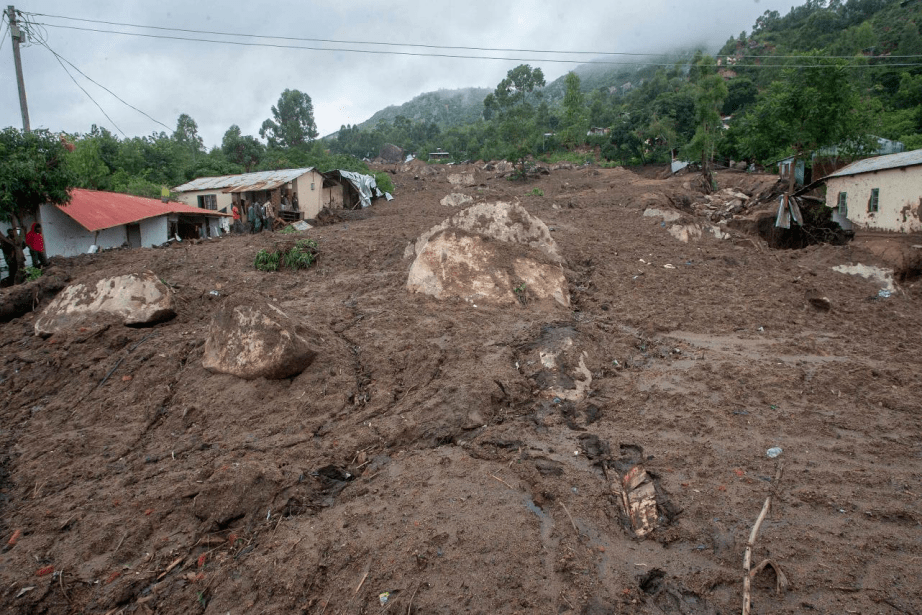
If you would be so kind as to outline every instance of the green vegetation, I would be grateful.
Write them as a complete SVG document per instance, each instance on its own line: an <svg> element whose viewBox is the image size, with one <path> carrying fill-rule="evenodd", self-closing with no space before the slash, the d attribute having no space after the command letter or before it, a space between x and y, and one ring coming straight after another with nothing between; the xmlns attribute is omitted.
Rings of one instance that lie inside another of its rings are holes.
<svg viewBox="0 0 922 615"><path fill-rule="evenodd" d="M710 186L712 161L744 160L766 164L789 155L805 156L819 147L834 145L861 149L870 134L903 142L909 149L922 147L922 68L913 60L896 57L922 55L922 2L898 2L891 0L807 0L784 16L770 10L756 20L751 31L730 38L712 59L701 50L677 51L652 60L644 67L585 65L545 86L541 69L522 64L510 71L493 92L485 94L479 116L462 121L460 112L447 121L437 115L443 96L432 93L415 98L412 107L391 108L392 114L376 114L376 124L347 127L330 141L330 151L372 157L388 142L423 157L437 148L450 152L453 161L500 159L522 161L524 156L584 163L584 147L598 147L604 160L625 165L668 162L673 156L699 162Z"/></svg>
<svg viewBox="0 0 922 615"><path fill-rule="evenodd" d="M37 279L42 276L42 269L29 266L31 267L26 267L25 274L26 272L26 281L33 281Z"/></svg>
<svg viewBox="0 0 922 615"><path fill-rule="evenodd" d="M544 196L544 191L540 188L534 188L530 193L530 195L535 196L540 196L538 197Z"/></svg>
<svg viewBox="0 0 922 615"><path fill-rule="evenodd" d="M296 270L309 268L317 259L319 254L316 241L312 239L300 239L294 245L273 250L262 249L257 254L254 261L254 265L257 270L269 272L284 269Z"/></svg>
<svg viewBox="0 0 922 615"><path fill-rule="evenodd" d="M36 218L39 206L46 203L65 205L70 201L69 190L74 186L75 176L66 161L68 151L61 139L46 130L23 132L13 128L8 128L0 131L0 220L10 222L13 226L24 230L26 218ZM2 233L0 242L13 246L18 268L16 283L22 282L26 275L25 260L21 234L13 242Z"/></svg>

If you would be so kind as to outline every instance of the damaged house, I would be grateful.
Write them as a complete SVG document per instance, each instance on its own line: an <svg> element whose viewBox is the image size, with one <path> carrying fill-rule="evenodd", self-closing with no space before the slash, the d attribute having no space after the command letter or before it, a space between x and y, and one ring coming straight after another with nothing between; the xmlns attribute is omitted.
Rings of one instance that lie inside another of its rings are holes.
<svg viewBox="0 0 922 615"><path fill-rule="evenodd" d="M230 214L233 203L241 205L242 220L246 222L247 208L252 203L261 204L270 201L281 218L289 222L305 219L315 218L323 206L322 195L323 175L314 168L276 170L214 177L202 177L173 188L179 200L190 206Z"/></svg>
<svg viewBox="0 0 922 615"><path fill-rule="evenodd" d="M383 197L388 201L394 198L388 193L382 192L377 186L374 176L341 170L334 170L323 174L323 206L333 209L356 209L369 207L374 199Z"/></svg>
<svg viewBox="0 0 922 615"><path fill-rule="evenodd" d="M64 206L45 204L39 208L39 220L42 224L46 256L74 256L88 252L94 245L98 250L126 245L133 248L161 245L174 238L188 239L220 236L220 220L226 216L215 211L206 211L180 203L170 202L124 194L73 188L70 202Z"/></svg>

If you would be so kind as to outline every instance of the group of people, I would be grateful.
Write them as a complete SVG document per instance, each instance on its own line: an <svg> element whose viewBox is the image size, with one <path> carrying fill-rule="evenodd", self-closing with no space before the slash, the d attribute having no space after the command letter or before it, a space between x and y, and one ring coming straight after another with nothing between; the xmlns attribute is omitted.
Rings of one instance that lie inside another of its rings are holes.
<svg viewBox="0 0 922 615"><path fill-rule="evenodd" d="M253 200L247 207L245 201L234 202L231 209L233 220L232 231L237 234L248 233L252 234L267 230L271 231L275 219L279 216L279 212L270 199L261 204ZM297 201L295 195L294 200L290 205L286 195L281 196L281 210L286 211L297 210ZM246 216L246 221L244 224L243 217L244 212Z"/></svg>
<svg viewBox="0 0 922 615"><path fill-rule="evenodd" d="M46 256L41 224L35 221L25 236L25 244L29 249L33 267L41 269L48 264ZM10 279L14 284L19 270L19 265L16 255L16 245L20 243L18 229L9 227L6 234L7 241L0 241L0 245L10 274Z"/></svg>

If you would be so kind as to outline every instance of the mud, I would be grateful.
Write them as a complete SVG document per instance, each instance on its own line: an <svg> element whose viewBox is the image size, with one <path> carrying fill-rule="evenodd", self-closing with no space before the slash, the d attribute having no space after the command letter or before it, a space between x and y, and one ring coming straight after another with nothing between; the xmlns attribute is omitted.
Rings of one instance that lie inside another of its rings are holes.
<svg viewBox="0 0 922 615"><path fill-rule="evenodd" d="M907 282L882 299L874 282L831 270L834 265L882 264L856 244L778 251L737 230L721 241L708 233L682 244L643 210L702 200L688 177L659 179L661 169L560 169L521 184L478 170L475 200L517 202L548 226L565 263L572 307L492 306L408 293L405 247L452 212L438 202L454 190L446 170L396 172L396 199L303 233L318 242L319 263L301 272L262 273L252 267L256 252L291 240L268 232L158 249L114 251L54 263L69 279L150 271L175 291L177 317L144 329L115 325L35 337L35 311L0 325L0 610L9 613L731 613L742 609L742 552L764 499L773 492L773 506L754 547L754 562L771 557L791 583L779 596L771 567L753 579L753 613L909 613L922 611L918 572L922 549L920 406L922 391L920 286ZM302 374L282 380L243 380L202 368L203 347L212 315L223 302L254 292L317 332L317 358ZM671 510L643 540L635 535L611 486L625 460L643 465ZM720 186L754 194L775 181L762 175L718 174ZM780 483L772 484L780 460L786 465ZM784 450L776 460L765 456L776 445Z"/></svg>

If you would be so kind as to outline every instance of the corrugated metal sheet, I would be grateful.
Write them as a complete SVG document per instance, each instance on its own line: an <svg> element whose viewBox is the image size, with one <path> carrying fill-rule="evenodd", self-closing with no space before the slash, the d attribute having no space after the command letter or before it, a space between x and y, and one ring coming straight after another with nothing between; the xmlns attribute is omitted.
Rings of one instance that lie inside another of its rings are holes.
<svg viewBox="0 0 922 615"><path fill-rule="evenodd" d="M870 158L857 161L847 166L828 176L828 178L854 175L910 166L922 165L922 149Z"/></svg>
<svg viewBox="0 0 922 615"><path fill-rule="evenodd" d="M173 192L188 192L206 190L218 190L229 193L262 190L271 190L281 185L292 181L313 170L312 166L307 168L267 171L215 177L208 177L198 178L187 183L173 188Z"/></svg>
<svg viewBox="0 0 922 615"><path fill-rule="evenodd" d="M71 193L71 201L66 205L56 207L91 232L131 223L150 218L171 213L201 215L216 217L223 217L229 215L173 202L164 203L159 200L118 193L104 192L81 189L73 189Z"/></svg>

